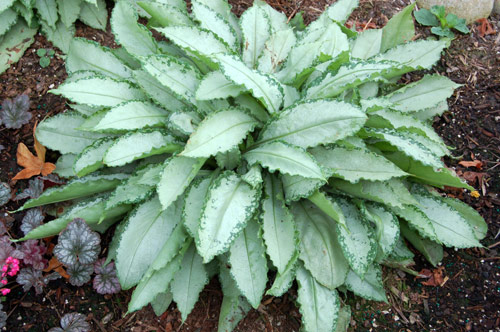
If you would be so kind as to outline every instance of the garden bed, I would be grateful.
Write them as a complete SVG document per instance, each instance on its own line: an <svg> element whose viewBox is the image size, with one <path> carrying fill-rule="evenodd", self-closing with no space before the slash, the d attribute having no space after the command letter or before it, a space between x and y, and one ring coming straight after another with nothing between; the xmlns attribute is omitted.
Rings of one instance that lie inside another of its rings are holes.
<svg viewBox="0 0 500 332"><path fill-rule="evenodd" d="M461 250L447 249L442 265L442 283L438 286L424 286L423 280L395 270L387 270L384 276L390 304L365 301L349 293L348 302L353 310L351 330L356 331L420 331L484 331L500 329L500 240L499 234L500 188L500 38L498 33L481 36L479 27L473 26L469 35L458 35L433 71L446 76L462 85L449 100L449 111L435 121L434 127L448 145L455 147L446 163L449 168L453 169L481 194L477 199L470 192L460 189L447 189L448 196L459 198L476 209L489 225L488 235L483 242L484 248ZM60 280L51 282L42 295L37 295L32 291L24 293L20 286L14 287L3 308L8 314L7 331L45 331L57 325L60 317L69 312L85 313L94 331L212 331L216 329L222 297L219 282L214 278L204 290L194 310L183 325L179 311L173 305L160 317L156 317L150 307L124 317L131 292L124 292L111 296L101 296L94 292L91 286L76 288ZM42 36L37 34L35 43L29 48L19 62L0 76L0 101L25 93L30 96L32 121L17 131L0 127L0 143L6 147L0 153L0 181L8 182L16 193L24 189L28 181L11 182L12 177L21 169L16 163L17 145L22 142L31 148L33 144L32 131L36 122L67 109L65 99L46 92L58 86L67 77L59 51L46 68L41 68L36 53L40 48L50 49L54 47ZM237 331L299 331L300 315L294 304L297 288L280 298L265 297L258 310L252 310L238 326ZM393 14L401 10L410 1L404 0L365 0L355 12L348 23L359 28L382 27ZM272 6L290 16L303 10L306 23L316 18L328 1L302 1L268 0ZM109 27L106 33L77 23L77 34L113 48L113 40ZM1 209L0 217L14 237L20 236L19 226L23 213L8 215L4 211L16 209L19 205L13 201ZM235 13L240 13L251 5L251 0L231 1ZM434 269L417 254L415 270ZM489 19L495 30L500 30L498 16ZM428 29L418 28L419 37L428 36ZM49 153L46 160L55 161L56 155ZM407 75L403 79L411 82L416 76Z"/></svg>

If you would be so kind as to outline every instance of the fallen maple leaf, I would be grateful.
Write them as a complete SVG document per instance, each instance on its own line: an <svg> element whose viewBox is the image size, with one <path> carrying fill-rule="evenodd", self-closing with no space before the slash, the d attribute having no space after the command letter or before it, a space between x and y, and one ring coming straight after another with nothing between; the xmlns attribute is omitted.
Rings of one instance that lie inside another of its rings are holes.
<svg viewBox="0 0 500 332"><path fill-rule="evenodd" d="M428 278L428 280L426 281L421 282L423 285L437 287L437 286L441 286L442 287L447 280L448 278L443 279L444 271L444 267L442 266L435 269L431 271L427 269L424 269L419 272L419 276L416 278Z"/></svg>
<svg viewBox="0 0 500 332"><path fill-rule="evenodd" d="M55 256L53 256L50 260L47 268L42 271L45 272L49 272L53 271L57 272L63 277L66 279L69 279L70 277L65 270L62 263L61 264Z"/></svg>
<svg viewBox="0 0 500 332"><path fill-rule="evenodd" d="M490 23L487 18L482 18L476 21L476 22L480 24L478 28L480 36L483 37L486 35L495 34L496 32L495 30Z"/></svg>
<svg viewBox="0 0 500 332"><path fill-rule="evenodd" d="M56 166L52 163L45 162L46 148L38 142L35 135L36 123L33 132L34 140L34 148L36 153L36 157L31 153L24 143L19 143L17 151L17 162L19 165L24 167L24 169L18 173L16 175L12 180L27 179L40 174L46 176L51 173L55 170Z"/></svg>
<svg viewBox="0 0 500 332"><path fill-rule="evenodd" d="M483 165L481 161L479 160L476 160L472 161L460 161L459 164L465 167L474 167L480 170L481 169Z"/></svg>

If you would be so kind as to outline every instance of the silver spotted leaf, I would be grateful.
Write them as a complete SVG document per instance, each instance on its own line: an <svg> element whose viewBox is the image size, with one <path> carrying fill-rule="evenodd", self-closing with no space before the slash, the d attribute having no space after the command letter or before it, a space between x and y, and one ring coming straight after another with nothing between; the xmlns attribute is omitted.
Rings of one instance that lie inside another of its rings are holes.
<svg viewBox="0 0 500 332"><path fill-rule="evenodd" d="M62 317L61 322L60 320L61 327L52 328L47 332L90 332L91 328L84 315L79 313L68 313Z"/></svg>
<svg viewBox="0 0 500 332"><path fill-rule="evenodd" d="M93 281L93 286L97 293L102 294L111 294L118 293L121 289L120 283L116 273L116 269L114 263L112 262L105 264L105 259L99 259L94 265L94 271L96 274Z"/></svg>
<svg viewBox="0 0 500 332"><path fill-rule="evenodd" d="M29 232L42 224L45 217L44 216L40 208L35 208L28 210L22 220L22 222L20 228L24 235L28 234Z"/></svg>
<svg viewBox="0 0 500 332"><path fill-rule="evenodd" d="M68 266L72 266L77 264L86 265L93 264L97 259L100 249L100 236L95 232L93 232L83 219L76 218L63 230L59 236L58 244L54 247L54 253L60 262Z"/></svg>
<svg viewBox="0 0 500 332"><path fill-rule="evenodd" d="M44 182L42 178L40 177L36 177L36 178L29 180L29 184L27 188L22 192L15 197L14 200L16 201L28 198L37 198L42 194L44 187Z"/></svg>
<svg viewBox="0 0 500 332"><path fill-rule="evenodd" d="M70 277L69 280L70 283L75 286L81 286L87 283L91 279L91 275L94 269L92 264L81 264L77 263L77 264L72 265L67 268L67 272Z"/></svg>
<svg viewBox="0 0 500 332"><path fill-rule="evenodd" d="M19 129L23 125L29 122L32 117L32 113L28 112L30 104L28 95L20 95L13 100L9 99L5 99L2 104L2 108L0 112L0 120L7 128L12 129Z"/></svg>
<svg viewBox="0 0 500 332"><path fill-rule="evenodd" d="M9 185L3 182L0 182L0 206L2 206L4 205L10 200L11 196L11 191Z"/></svg>
<svg viewBox="0 0 500 332"><path fill-rule="evenodd" d="M20 270L15 281L22 286L25 292L29 291L34 286L36 294L41 294L43 291L43 289L50 281L58 279L62 276L55 272L44 276L40 270L37 270L32 267L28 267Z"/></svg>

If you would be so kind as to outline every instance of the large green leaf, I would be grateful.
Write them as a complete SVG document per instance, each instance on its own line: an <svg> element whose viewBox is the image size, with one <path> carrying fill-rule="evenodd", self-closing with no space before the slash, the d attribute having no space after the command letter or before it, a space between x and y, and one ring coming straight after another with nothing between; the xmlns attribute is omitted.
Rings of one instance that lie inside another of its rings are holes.
<svg viewBox="0 0 500 332"><path fill-rule="evenodd" d="M325 13L330 19L336 21L340 23L345 23L353 11L358 5L358 0L338 0L327 9Z"/></svg>
<svg viewBox="0 0 500 332"><path fill-rule="evenodd" d="M189 26L194 24L193 23L186 10L181 9L170 2L164 3L159 2L139 1L137 4L149 14L150 14L152 19L147 23L151 26L157 26L161 27L181 25L185 25Z"/></svg>
<svg viewBox="0 0 500 332"><path fill-rule="evenodd" d="M284 173L281 177L283 183L283 187L285 195L286 203L288 204L293 201L296 201L302 198L308 198L318 189L325 184L323 180L300 177L302 176L291 176Z"/></svg>
<svg viewBox="0 0 500 332"><path fill-rule="evenodd" d="M340 67L337 73L327 71L311 83L305 92L305 97L312 99L316 99L336 97L348 89L356 87L366 82L371 81L383 76L394 68L394 64L389 62L359 62Z"/></svg>
<svg viewBox="0 0 500 332"><path fill-rule="evenodd" d="M296 250L286 266L282 273L277 273L274 281L270 289L266 293L266 295L277 296L281 296L288 291L289 288L291 287L296 276L296 271L299 265L299 252L300 251Z"/></svg>
<svg viewBox="0 0 500 332"><path fill-rule="evenodd" d="M197 55L208 59L209 57L219 53L231 53L230 49L226 43L220 39L213 33L198 27L178 26L173 27L158 28L157 30L178 46L185 50L193 53Z"/></svg>
<svg viewBox="0 0 500 332"><path fill-rule="evenodd" d="M198 251L203 258L205 263L211 261L215 256L227 251L232 243L246 225L248 221L252 216L259 202L260 192L249 185L233 172L227 171L219 176L219 177L211 186L205 201L199 227L199 237L200 243L198 247Z"/></svg>
<svg viewBox="0 0 500 332"><path fill-rule="evenodd" d="M408 133L386 128L365 128L363 131L363 136L380 139L395 147L409 157L422 163L427 166L431 166L435 168L442 168L443 164L438 155L433 152L432 147L423 144Z"/></svg>
<svg viewBox="0 0 500 332"><path fill-rule="evenodd" d="M37 127L36 132L36 136L40 143L48 148L59 151L64 154L69 153L73 153L78 154L91 144L96 140L103 137L105 135L81 131L77 129L85 122L85 118L75 112L66 112L44 120Z"/></svg>
<svg viewBox="0 0 500 332"><path fill-rule="evenodd" d="M270 113L274 113L278 111L283 102L283 89L278 81L274 78L268 75L249 68L239 59L230 55L218 54L214 56L220 66L221 71L227 78L235 83L235 84L244 86L253 96L261 101L267 108Z"/></svg>
<svg viewBox="0 0 500 332"><path fill-rule="evenodd" d="M344 283L349 267L340 247L337 237L336 223L312 203L307 201L301 201L291 205L291 210L294 216L296 224L300 234L300 257L308 271L312 274L317 281L326 287L333 290Z"/></svg>
<svg viewBox="0 0 500 332"><path fill-rule="evenodd" d="M3 0L1 4L0 2L0 13L5 11L14 4L15 0L5 0L4 2Z"/></svg>
<svg viewBox="0 0 500 332"><path fill-rule="evenodd" d="M434 266L437 266L439 262L443 259L443 249L441 245L428 239L424 238L420 236L414 231L409 228L405 221L401 221L400 226L401 234L419 251L423 254L426 259Z"/></svg>
<svg viewBox="0 0 500 332"><path fill-rule="evenodd" d="M178 140L164 131L156 130L142 130L144 131L130 132L120 137L109 147L104 156L103 161L107 166L120 166L132 162L133 160L145 158L154 155L179 151L182 147L181 143L177 141Z"/></svg>
<svg viewBox="0 0 500 332"><path fill-rule="evenodd" d="M20 20L2 37L0 45L0 73L2 73L11 66L9 65L16 63L22 56L26 50L33 42L37 29L32 29L28 27L24 21Z"/></svg>
<svg viewBox="0 0 500 332"><path fill-rule="evenodd" d="M11 10L10 8L3 11L0 11L0 36L2 36L17 22L18 16L16 12L12 9Z"/></svg>
<svg viewBox="0 0 500 332"><path fill-rule="evenodd" d="M338 314L340 307L340 300L336 290L331 290L319 284L311 274L301 266L297 271L298 293L297 300L299 304L299 310L302 315L302 322L306 331L329 332L334 331L337 323Z"/></svg>
<svg viewBox="0 0 500 332"><path fill-rule="evenodd" d="M165 126L169 113L162 109L148 102L138 101L128 101L112 108L104 114L104 115L92 129L93 131L104 132L123 132L151 127L160 127Z"/></svg>
<svg viewBox="0 0 500 332"><path fill-rule="evenodd" d="M480 247L481 245L477 239L474 231L470 224L466 221L460 213L449 205L443 202L437 197L427 193L425 189L418 190L413 190L412 194L419 203L419 207L427 216L432 222L437 238L444 244L451 247L463 248L476 247Z"/></svg>
<svg viewBox="0 0 500 332"><path fill-rule="evenodd" d="M118 206L125 204L130 204L139 203L149 198L153 195L155 188L159 181L162 169L163 169L163 164L154 164L139 169L124 182L118 186L116 188L111 194L106 203L106 210Z"/></svg>
<svg viewBox="0 0 500 332"><path fill-rule="evenodd" d="M420 80L410 84L384 97L387 100L391 103L391 108L402 112L417 112L424 109L433 107L444 101L452 95L454 90L460 86L445 76L433 75L426 75Z"/></svg>
<svg viewBox="0 0 500 332"><path fill-rule="evenodd" d="M196 104L195 94L199 83L199 77L197 72L192 67L180 62L171 56L163 55L154 55L144 59L142 63L145 70L163 85L172 91L174 95L188 103L192 104Z"/></svg>
<svg viewBox="0 0 500 332"><path fill-rule="evenodd" d="M382 301L387 302L387 297L386 297L382 280L382 274L380 266L371 265L367 271L362 278L355 273L355 272L351 270L348 275L346 281L346 287L355 294L369 300Z"/></svg>
<svg viewBox="0 0 500 332"><path fill-rule="evenodd" d="M234 279L238 288L256 310L259 306L265 291L267 279L267 260L265 254L265 248L262 240L259 235L260 231L260 227L258 222L252 219L248 223L246 227L235 240L230 249L229 262L231 266L230 272Z"/></svg>
<svg viewBox="0 0 500 332"><path fill-rule="evenodd" d="M156 42L151 33L146 27L138 23L138 16L132 5L127 1L118 1L113 8L113 13L111 19L111 24L112 30L117 42L123 46L129 53L135 56L146 56L157 53L158 48Z"/></svg>
<svg viewBox="0 0 500 332"><path fill-rule="evenodd" d="M196 20L200 22L200 26L204 29L211 31L218 37L221 39L234 50L235 50L239 47L238 42L238 37L236 33L228 21L220 14L216 11L212 9L208 6L199 1L194 0L192 3L192 12Z"/></svg>
<svg viewBox="0 0 500 332"><path fill-rule="evenodd" d="M474 231L477 239L481 240L485 238L488 230L488 226L485 221L481 216L475 209L461 201L460 200L446 197L442 197L441 200L455 210L470 224Z"/></svg>
<svg viewBox="0 0 500 332"><path fill-rule="evenodd" d="M297 237L295 224L292 216L284 203L283 191L281 181L273 175L268 174L265 178L265 197L262 202L262 222L263 236L266 246L266 251L270 258L273 264L277 269L279 274L283 274L296 250Z"/></svg>
<svg viewBox="0 0 500 332"><path fill-rule="evenodd" d="M92 175L82 178L73 179L64 186L54 187L49 188L42 193L39 197L30 200L23 205L19 210L20 211L33 207L56 203L80 198L111 190L115 188L120 182L127 178L127 174L115 174L113 175Z"/></svg>
<svg viewBox="0 0 500 332"><path fill-rule="evenodd" d="M171 285L171 289L174 299L181 314L182 320L185 321L187 317L194 307L200 293L209 280L207 272L201 258L196 251L195 245L191 244L184 256L182 261L180 270L175 275Z"/></svg>
<svg viewBox="0 0 500 332"><path fill-rule="evenodd" d="M146 94L155 102L165 109L173 112L180 111L185 107L190 105L189 103L183 100L177 99L177 98L174 92L164 85L156 78L152 75L145 71L141 70L136 70L133 75L137 83Z"/></svg>
<svg viewBox="0 0 500 332"><path fill-rule="evenodd" d="M261 144L272 141L281 140L291 144L306 148L322 144L332 143L351 135L359 130L363 125L366 119L366 115L356 107L346 103L330 100L319 100L317 101L307 101L301 102L281 112L278 116L271 120L261 132L257 144Z"/></svg>
<svg viewBox="0 0 500 332"><path fill-rule="evenodd" d="M135 289L128 305L128 312L137 311L149 303L155 300L158 295L166 292L169 288L170 284L173 279L176 272L180 269L185 251L187 250L188 246L186 245L170 263L160 270L156 271L148 278L142 280Z"/></svg>
<svg viewBox="0 0 500 332"><path fill-rule="evenodd" d="M107 25L108 13L106 7L106 2L103 0L95 0L92 4L87 1L85 1L81 4L81 8L79 18L83 23L97 29L105 30Z"/></svg>
<svg viewBox="0 0 500 332"><path fill-rule="evenodd" d="M73 38L70 44L68 55L66 59L66 69L70 74L82 70L91 70L116 79L130 79L132 76L132 71L115 56L110 49L102 46L93 41L81 38Z"/></svg>
<svg viewBox="0 0 500 332"><path fill-rule="evenodd" d="M406 176L407 174L391 162L382 156L366 149L356 148L347 148L339 146L332 146L328 147L317 147L310 150L312 154L321 165L327 167L333 176L355 183L362 179L374 181L376 180L381 181L387 180L391 178Z"/></svg>
<svg viewBox="0 0 500 332"><path fill-rule="evenodd" d="M254 149L248 151L242 156L248 161L249 165L253 165L257 163L264 167L268 168L270 172L278 171L283 174L301 176L306 178L319 179L327 182L320 167L314 158L303 149L280 141L274 141L257 147Z"/></svg>
<svg viewBox="0 0 500 332"><path fill-rule="evenodd" d="M402 152L385 152L384 156L395 164L400 168L409 174L411 174L414 179L420 182L440 187L444 186L448 186L460 188L465 188L470 190L474 190L474 188L461 179L453 172L445 167L435 169L431 166L427 166L418 161L408 157Z"/></svg>
<svg viewBox="0 0 500 332"><path fill-rule="evenodd" d="M80 7L83 0L56 0L57 4L57 8L60 16L60 18L64 25L68 28L72 26L78 18L81 9Z"/></svg>
<svg viewBox="0 0 500 332"><path fill-rule="evenodd" d="M351 204L345 200L339 200L338 202L342 210L346 220L346 224L347 228L342 227L338 224L337 229L339 242L343 253L352 269L359 275L362 276L366 273L376 256L377 245L374 239L373 231L355 205Z"/></svg>
<svg viewBox="0 0 500 332"><path fill-rule="evenodd" d="M392 179L385 181L377 181L361 180L354 184L343 180L331 179L329 183L333 187L342 191L352 196L381 203L393 207L402 207L405 205L416 205L417 203L402 181L397 179Z"/></svg>
<svg viewBox="0 0 500 332"><path fill-rule="evenodd" d="M102 195L82 201L72 206L60 216L56 219L42 225L29 232L26 236L18 240L23 241L33 239L39 239L57 235L75 218L82 218L92 229L102 233L115 222L123 218L123 215L127 213L131 208L129 205L124 205L108 210L103 220L103 216L107 195Z"/></svg>
<svg viewBox="0 0 500 332"><path fill-rule="evenodd" d="M416 69L429 69L441 58L441 53L450 41L443 39L438 41L430 40L420 40L403 44L395 47L384 53L379 55L374 58L377 61L393 61L405 66L405 69L401 72L394 72L393 76Z"/></svg>
<svg viewBox="0 0 500 332"><path fill-rule="evenodd" d="M258 70L262 72L271 73L275 72L288 56L290 52L296 41L295 35L292 29L287 29L285 30L278 31L271 35L267 41L261 55L258 60Z"/></svg>
<svg viewBox="0 0 500 332"><path fill-rule="evenodd" d="M391 209L397 216L407 221L410 228L419 232L419 234L437 243L441 243L436 234L433 224L432 220L428 218L426 214L416 205L405 205L403 208L393 207Z"/></svg>
<svg viewBox="0 0 500 332"><path fill-rule="evenodd" d="M58 19L57 5L55 0L35 0L34 5L42 19L50 26L55 29L56 27L56 23Z"/></svg>
<svg viewBox="0 0 500 332"><path fill-rule="evenodd" d="M373 56L377 55L380 51L381 47L382 33L382 29L369 29L360 33L352 43L351 56L357 58L365 60Z"/></svg>
<svg viewBox="0 0 500 332"><path fill-rule="evenodd" d="M181 202L176 203L163 212L159 198L155 197L150 200L138 206L130 215L127 220L120 242L117 252L116 266L118 275L122 288L126 290L136 285L144 275L149 267L153 262L172 232L174 228L180 221L179 214L176 210L180 209Z"/></svg>
<svg viewBox="0 0 500 332"><path fill-rule="evenodd" d="M244 296L242 296L234 280L231 276L228 268L221 261L220 266L220 272L219 277L224 295L220 311L218 326L218 332L231 332L252 308Z"/></svg>
<svg viewBox="0 0 500 332"><path fill-rule="evenodd" d="M228 151L239 144L245 138L249 132L253 130L258 123L254 118L242 110L236 109L229 109L214 113L205 118L199 125L197 129L190 137L182 153L183 156L190 157L209 157L218 153L222 153Z"/></svg>
<svg viewBox="0 0 500 332"><path fill-rule="evenodd" d="M104 106L111 107L130 100L144 100L145 96L142 91L127 82L115 80L107 77L91 77L78 80L78 81L61 84L57 89L50 90L50 92L57 95L61 95L70 100L77 103L93 106Z"/></svg>
<svg viewBox="0 0 500 332"><path fill-rule="evenodd" d="M244 89L226 78L222 73L218 71L214 71L207 74L201 82L196 92L196 99L201 100L207 100L232 97L235 97L244 91Z"/></svg>
<svg viewBox="0 0 500 332"><path fill-rule="evenodd" d="M206 158L191 158L180 156L174 156L166 161L165 166L162 172L160 180L157 187L157 192L163 208L164 209L168 208L179 196L183 194L185 190L189 185L205 162Z"/></svg>
<svg viewBox="0 0 500 332"><path fill-rule="evenodd" d="M264 49L266 41L271 37L271 23L265 10L256 3L252 7L245 11L241 17L240 21L243 38L243 47L242 58L246 65L252 68L256 67L258 59Z"/></svg>
<svg viewBox="0 0 500 332"><path fill-rule="evenodd" d="M384 52L400 44L410 41L415 35L415 30L413 21L412 12L415 6L415 3L413 3L404 8L404 9L392 17L384 27L382 30L382 35L380 52Z"/></svg>
<svg viewBox="0 0 500 332"><path fill-rule="evenodd" d="M55 28L50 26L43 20L40 21L42 30L48 40L55 46L60 49L64 53L68 53L71 41L75 33L75 29L72 25L69 29L61 22L63 21L58 21Z"/></svg>
<svg viewBox="0 0 500 332"><path fill-rule="evenodd" d="M385 258L393 251L400 236L399 223L395 215L390 212L383 206L370 203L367 203L362 211L368 219L374 223L376 227L375 233L376 239L378 245L377 262Z"/></svg>

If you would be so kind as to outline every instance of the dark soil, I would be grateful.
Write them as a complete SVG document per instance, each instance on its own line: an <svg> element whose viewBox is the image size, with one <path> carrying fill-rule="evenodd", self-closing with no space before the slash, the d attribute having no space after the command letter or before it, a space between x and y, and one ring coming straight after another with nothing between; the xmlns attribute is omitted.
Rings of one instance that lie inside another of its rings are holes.
<svg viewBox="0 0 500 332"><path fill-rule="evenodd" d="M447 194L465 201L479 211L489 225L488 237L483 241L484 248L455 251L447 248L443 262L445 282L442 286L432 287L422 285L421 280L400 271L388 269L384 273L389 304L371 302L355 297L350 293L342 298L352 307L351 331L500 331L500 224L499 216L500 208L500 106L500 38L498 33L481 37L477 28L473 26L471 34L458 36L434 70L462 85L449 100L449 111L435 121L434 127L450 146L455 147L452 158L446 160L447 166L453 169L479 191L481 197L475 198L466 190L447 189ZM157 318L150 307L124 317L130 292L109 296L97 295L90 285L78 289L61 280L52 282L40 296L32 291L25 294L18 285L8 296L3 309L9 314L7 331L45 331L57 325L60 317L69 312L79 312L86 315L94 331L216 331L222 295L218 281L214 278L204 290L195 308L184 324L174 304L163 316ZM59 52L47 68L40 68L36 49L53 47L43 36L37 35L36 40L19 62L0 76L0 101L25 93L30 96L32 121L18 130L10 130L0 126L0 143L6 147L0 154L0 181L8 182L16 193L26 187L28 181L9 182L19 170L15 157L18 143L22 142L31 148L33 144L32 132L35 122L66 109L65 100L46 91L58 86L67 76ZM300 327L300 314L294 304L296 292L293 288L282 298L265 297L258 310L252 310L238 326L237 331L298 331ZM392 15L408 4L410 0L361 0L361 4L348 23L362 28L370 22L381 28ZM306 23L315 19L330 1L324 0L313 1L267 0L271 5L290 17L303 10ZM111 31L101 32L78 24L77 35L114 47ZM10 216L4 211L16 209L17 203L11 202L0 213L0 220L8 225L12 233L17 234L21 215ZM240 13L251 5L252 0L232 0L234 12ZM415 271L433 268L417 254ZM480 160L482 167L462 167L458 162ZM491 17L490 21L496 30L500 30L499 17ZM419 37L428 36L428 29L418 28ZM47 161L54 161L57 155L48 153ZM419 76L413 75L403 78L409 81Z"/></svg>

